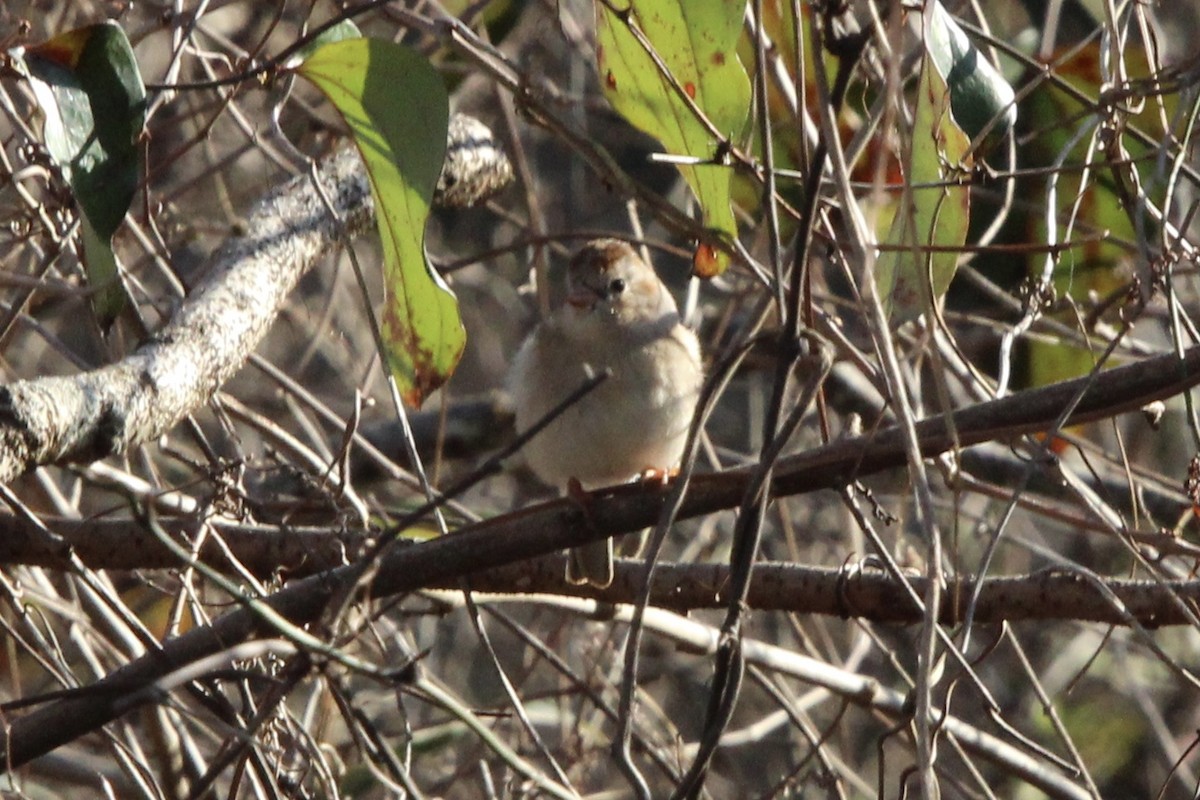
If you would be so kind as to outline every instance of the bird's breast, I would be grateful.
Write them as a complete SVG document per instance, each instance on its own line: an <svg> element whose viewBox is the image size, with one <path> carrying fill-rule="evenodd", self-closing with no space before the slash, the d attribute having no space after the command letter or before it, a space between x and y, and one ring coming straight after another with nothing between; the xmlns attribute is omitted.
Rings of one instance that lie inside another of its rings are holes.
<svg viewBox="0 0 1200 800"><path fill-rule="evenodd" d="M528 430L591 376L607 370L611 376L569 409L526 446L526 463L543 482L562 487L572 476L588 487L625 482L648 468L664 470L678 465L698 394L701 376L697 350L675 336L665 336L635 344L614 339L591 339L588 347L570 347L568 342L553 339L524 348L521 356L528 362L513 372L526 385L514 388L518 431Z"/></svg>

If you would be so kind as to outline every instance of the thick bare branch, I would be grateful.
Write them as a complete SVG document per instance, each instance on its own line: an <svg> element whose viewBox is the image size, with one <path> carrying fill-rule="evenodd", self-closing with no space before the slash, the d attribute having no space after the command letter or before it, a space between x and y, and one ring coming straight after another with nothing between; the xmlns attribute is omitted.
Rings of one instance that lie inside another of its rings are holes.
<svg viewBox="0 0 1200 800"><path fill-rule="evenodd" d="M1103 582L1111 598L1072 572L1045 571L1033 574L984 579L974 617L980 623L1044 620L1094 621L1126 626L1132 620L1148 628L1192 623L1180 602L1200 603L1200 582L1110 579ZM750 609L852 617L887 623L920 622L922 613L911 604L911 595L888 574L874 569L832 568L770 562L757 564L746 603ZM277 574L302 578L346 564L373 541L367 534L331 529L241 525L181 519L164 526L186 546L197 539L204 524L214 526L200 557L219 570L227 567L229 554L238 559L240 567L264 578ZM514 554L529 552L529 556L506 566L477 571L474 562L452 561L447 577L429 580L421 588L458 589L464 575L470 574L473 589L497 593L544 593L595 598L615 604L637 602L644 565L640 560L618 559L613 583L603 591L566 582L563 556L544 554L545 541L534 542L527 533L529 520L557 513L554 504L545 504L489 520L470 529L473 537L507 537ZM48 537L30 522L0 516L0 563L11 562L18 553L21 563L60 566L67 547L88 567L113 569L150 569L180 567L178 559L144 526L133 520L45 520L59 538ZM663 564L657 567L650 599L653 605L682 611L723 608L730 570L726 564ZM938 617L942 624L958 624L976 584L973 577L949 580ZM909 579L919 594L926 580L916 575Z"/></svg>
<svg viewBox="0 0 1200 800"><path fill-rule="evenodd" d="M246 237L231 241L216 254L211 272L164 329L126 358L115 364L73 376L30 379L0 388L0 480L8 481L37 465L95 460L157 438L202 404L239 369L268 328L284 299L302 274L337 241L337 225L308 176L298 176L274 190L246 215ZM317 177L350 231L362 231L372 218L369 187L356 150L346 147L322 164Z"/></svg>
<svg viewBox="0 0 1200 800"><path fill-rule="evenodd" d="M1049 430L1065 409L1074 404L1069 424L1110 417L1183 392L1200 382L1200 346L1187 351L1182 359L1170 354L1115 368L1096 381L1086 377L1023 392L918 423L917 432L923 456L930 457L961 447ZM172 555L136 522L125 520L47 520L53 536L29 520L0 515L0 563L58 566L69 548L89 567L111 569L145 569L178 566ZM225 538L224 546L246 569L263 576L280 570L294 576L308 575L352 560L371 534L316 528L260 526L185 518L165 524L183 540L193 540L207 523ZM776 470L774 496L798 495L821 489L835 489L903 463L903 450L894 428L840 441L781 459ZM506 553L506 562L532 558L559 547L577 544L580 533L565 530L576 523L561 517L559 504L553 501L487 520L460 531L516 543L516 550ZM654 487L631 485L594 493L585 540L638 530L654 522L664 496ZM737 505L750 473L748 467L694 477L679 516L686 519ZM1180 554L1193 555L1187 543L1142 535L1143 543L1167 552L1176 544ZM547 550L524 538L529 526L549 531L556 543ZM213 545L201 554L219 567L225 551ZM475 571L479 567L465 561L451 570L452 578ZM500 584L492 582L488 588L500 591ZM506 563L483 561L484 567Z"/></svg>
<svg viewBox="0 0 1200 800"><path fill-rule="evenodd" d="M321 192L308 174L292 178L259 201L246 215L245 236L232 240L215 254L210 272L167 325L128 357L113 365L75 375L24 380L0 388L0 481L7 482L38 465L96 460L159 437L203 403L241 367L269 327L296 281L339 241L339 224L352 236L364 232L375 218L367 177L355 148L346 146L321 163L315 173ZM456 206L467 205L505 185L512 170L483 125L460 115L451 124L448 146L452 156L440 188L440 197L450 196ZM321 193L331 200L332 214Z"/></svg>
<svg viewBox="0 0 1200 800"><path fill-rule="evenodd" d="M387 596L440 585L472 573L577 546L613 533L637 530L655 521L665 495L633 485L596 492L586 512L577 502L565 498L479 523L454 534L393 551L381 564L371 585L374 596ZM957 437L950 434L943 417L919 422L916 435L926 456L1004 435L1043 431L1071 406L1070 422L1100 418L1187 390L1200 381L1200 346L1187 351L1182 359L1170 354L1109 371L1099 383L1085 377L975 406L955 414ZM132 662L100 681L84 696L60 702L11 723L0 743L12 768L113 720L139 703L153 700L152 684L175 669L254 636L275 634L267 620L245 607L165 644L162 650ZM893 429L877 436L839 442L779 461L774 486L777 495L841 486L860 474L903 463L904 451L898 435ZM292 584L265 600L277 613L296 624L311 623L360 571L353 566L320 573ZM695 477L679 513L680 519L738 505L752 471L745 468ZM1061 589L1074 599L1094 589L1069 576ZM1146 597L1147 587L1131 585L1127 603ZM853 613L839 601L833 613ZM1166 615L1155 614L1154 624L1169 622ZM864 598L881 588L872 581ZM136 686L140 690L132 702L128 693ZM908 606L895 603L900 613ZM721 577L714 571L708 581Z"/></svg>

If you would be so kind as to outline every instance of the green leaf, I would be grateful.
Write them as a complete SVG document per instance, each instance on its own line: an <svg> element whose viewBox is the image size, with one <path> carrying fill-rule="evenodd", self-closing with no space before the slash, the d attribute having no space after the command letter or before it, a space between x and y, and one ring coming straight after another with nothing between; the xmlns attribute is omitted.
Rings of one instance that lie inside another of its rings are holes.
<svg viewBox="0 0 1200 800"><path fill-rule="evenodd" d="M448 99L441 77L421 54L400 45L372 39L350 39L327 44L315 51L297 70L327 96L345 120L364 159L371 185L382 243L385 299L381 323L388 361L405 400L415 407L449 378L462 354L466 338L455 296L425 258L423 239L432 194L444 160L448 120Z"/></svg>
<svg viewBox="0 0 1200 800"><path fill-rule="evenodd" d="M84 214L81 219L81 229L84 258L87 270L89 284L96 291L91 300L93 309L102 328L108 328L123 308L126 296L119 279L120 267L109 238L101 237Z"/></svg>
<svg viewBox="0 0 1200 800"><path fill-rule="evenodd" d="M597 56L600 79L608 101L632 124L658 139L671 154L707 160L716 158L719 140L713 136L666 77L632 31L631 26L641 31L684 92L725 137L738 136L747 124L750 104L750 81L735 51L744 16L744 3L673 0L631 0L627 13L617 16L605 3L597 2ZM732 172L727 166L704 164L679 166L682 174L698 199L706 226L731 239L738 234L730 202ZM706 277L721 273L728 265L728 256L702 243L693 262L697 273Z"/></svg>
<svg viewBox="0 0 1200 800"><path fill-rule="evenodd" d="M972 139L988 128L990 138L999 138L1015 125L1017 113L1014 91L995 68L973 44L956 21L944 8L940 2L934 2L927 45L928 52L950 91L952 114L958 126Z"/></svg>
<svg viewBox="0 0 1200 800"><path fill-rule="evenodd" d="M299 49L294 57L294 62L288 61L289 66L294 66L304 61L322 46L339 41L358 38L362 36L361 32L355 23L350 19L343 19L331 27L323 31Z"/></svg>
<svg viewBox="0 0 1200 800"><path fill-rule="evenodd" d="M1022 114L1028 119L1023 129L1034 133L1024 139L1021 155L1022 166L1052 168L1056 202L1054 215L1043 209L1026 211L1026 225L1030 241L1062 241L1067 231L1064 221L1074 217L1075 237L1086 240L1053 256L1053 287L1058 298L1090 304L1129 284L1131 255L1127 243L1142 240L1155 241L1161 230L1154 218L1137 219L1134 207L1123 200L1113 176L1121 167L1086 174L1076 169L1062 169L1062 164L1080 164L1096 159L1090 137L1077 138L1080 121L1090 119L1096 102L1082 100L1064 87L1048 81L1038 87L1022 102ZM1101 352L1086 347L1034 337L1024 344L1024 376L1028 385L1039 386L1085 375L1096 366ZM1101 68L1105 44L1097 40L1047 56L1056 76L1085 97L1101 97L1105 86ZM1147 200L1159 206L1165 201L1166 186L1158 175L1157 145L1147 145L1125 132L1113 146L1127 153L1127 169L1138 173ZM1126 126L1143 130L1157 143L1174 135L1162 126L1164 121L1178 119L1180 94L1166 93L1158 102L1141 104L1141 110L1128 116ZM1131 42L1121 50L1128 80L1134 85L1155 80L1157 72L1143 48ZM1023 178L1017 194L1046 194L1049 176ZM1057 304L1062 310L1053 315L1062 323L1079 327L1078 305L1074 302ZM1039 280L1050 256L1041 254L1025 259L1030 275ZM1123 303L1116 303L1102 319L1116 323ZM1052 238L1047 217L1057 220ZM1099 237L1080 235L1088 230L1105 234ZM1114 357L1106 362L1109 367L1120 361Z"/></svg>
<svg viewBox="0 0 1200 800"><path fill-rule="evenodd" d="M95 295L92 305L105 328L124 305L124 292L118 280L118 265L110 240L130 207L141 173L141 150L137 142L145 121L145 90L130 43L118 24L108 22L70 31L24 51L13 51L14 63L27 74L45 120L44 133L47 149L66 176L83 213L84 258Z"/></svg>
<svg viewBox="0 0 1200 800"><path fill-rule="evenodd" d="M876 280L893 321L904 322L929 309L943 297L955 272L959 253L953 250L964 245L969 225L969 186L955 182L970 165L967 153L970 141L951 116L947 84L927 50L918 81L912 129L903 163L905 187L885 242L891 247L881 252L876 265Z"/></svg>

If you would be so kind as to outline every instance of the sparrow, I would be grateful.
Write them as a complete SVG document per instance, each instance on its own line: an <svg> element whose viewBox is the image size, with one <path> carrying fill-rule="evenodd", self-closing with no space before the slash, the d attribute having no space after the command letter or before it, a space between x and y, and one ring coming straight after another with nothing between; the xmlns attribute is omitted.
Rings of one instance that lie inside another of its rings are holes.
<svg viewBox="0 0 1200 800"><path fill-rule="evenodd" d="M627 482L648 474L670 474L680 463L703 378L701 351L696 335L683 323L672 295L653 270L627 243L614 239L598 239L585 244L568 264L566 301L535 328L520 349L509 372L508 389L513 399L517 434L528 431L591 377L607 371L609 377L532 438L523 449L525 464L540 481L561 491L576 484L585 490ZM574 549L568 555L567 581L606 588L613 580L613 549L611 539Z"/></svg>

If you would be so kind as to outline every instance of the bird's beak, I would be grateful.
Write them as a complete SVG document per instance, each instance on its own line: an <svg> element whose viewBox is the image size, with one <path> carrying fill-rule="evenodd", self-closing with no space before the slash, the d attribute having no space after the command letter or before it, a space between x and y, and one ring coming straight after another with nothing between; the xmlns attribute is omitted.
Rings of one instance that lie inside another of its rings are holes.
<svg viewBox="0 0 1200 800"><path fill-rule="evenodd" d="M591 310L603 297L592 288L585 286L578 286L571 289L566 298L566 302L573 307L580 310Z"/></svg>

